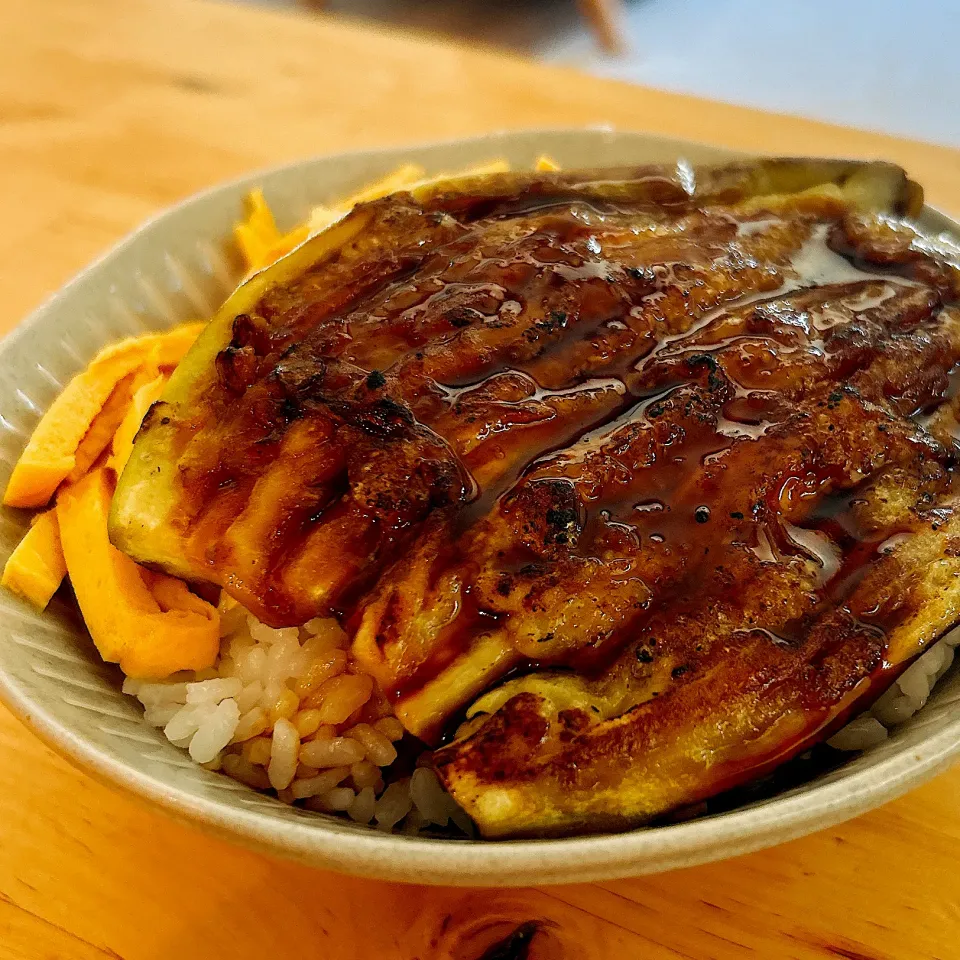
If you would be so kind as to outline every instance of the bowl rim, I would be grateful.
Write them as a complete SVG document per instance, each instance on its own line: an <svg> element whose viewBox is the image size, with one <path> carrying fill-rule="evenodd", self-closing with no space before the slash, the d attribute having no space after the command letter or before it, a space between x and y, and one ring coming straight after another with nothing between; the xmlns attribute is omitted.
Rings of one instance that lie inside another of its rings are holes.
<svg viewBox="0 0 960 960"><path fill-rule="evenodd" d="M947 768L960 752L960 714L915 746L904 747L872 765L747 806L682 823L617 833L564 838L482 841L414 837L360 829L347 832L328 828L322 818L282 820L261 815L256 809L229 807L133 768L81 736L0 669L0 700L45 744L96 779L138 795L179 820L266 853L277 854L294 861L364 877L401 882L463 886L516 886L598 881L635 876L709 862L757 850L837 824L895 798ZM380 156L401 162L410 151L459 146L488 146L521 138L561 136L629 138L641 151L646 144L712 152L733 159L745 154L691 141L599 127L501 131L484 135L326 154L257 170L204 189L151 217L97 258L32 311L3 340L0 357L52 308L71 295L85 277L185 207L217 194L245 189L262 181L289 174L317 161L335 159L343 163ZM923 216L934 227L960 233L958 224L929 206Z"/></svg>

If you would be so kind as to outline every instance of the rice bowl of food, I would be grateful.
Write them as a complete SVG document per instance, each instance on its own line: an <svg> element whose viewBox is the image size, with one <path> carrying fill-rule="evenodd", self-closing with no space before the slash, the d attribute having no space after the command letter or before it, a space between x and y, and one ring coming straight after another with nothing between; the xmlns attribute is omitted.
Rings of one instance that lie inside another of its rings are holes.
<svg viewBox="0 0 960 960"><path fill-rule="evenodd" d="M65 288L4 343L5 629L0 678L4 699L46 740L96 773L189 818L264 849L345 871L418 882L539 883L637 874L754 849L846 818L907 789L951 761L960 732L951 715L955 615L952 500L956 250L952 224L923 207L917 187L890 164L741 160L709 148L599 131L502 135L460 143L310 161L213 189L150 223Z"/></svg>

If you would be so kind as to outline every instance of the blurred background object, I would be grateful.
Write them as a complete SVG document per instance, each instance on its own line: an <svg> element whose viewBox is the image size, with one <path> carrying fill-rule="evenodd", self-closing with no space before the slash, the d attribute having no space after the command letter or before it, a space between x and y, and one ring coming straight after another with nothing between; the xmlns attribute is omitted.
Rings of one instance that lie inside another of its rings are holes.
<svg viewBox="0 0 960 960"><path fill-rule="evenodd" d="M580 8L595 33L600 46L608 53L622 53L626 48L623 19L624 0L578 0Z"/></svg>
<svg viewBox="0 0 960 960"><path fill-rule="evenodd" d="M426 30L465 41L509 48L549 61L573 65L593 73L669 90L931 141L960 147L960 68L955 46L960 33L960 4L953 0L916 0L909 4L885 0L556 0L242 0L377 21L386 26Z"/></svg>

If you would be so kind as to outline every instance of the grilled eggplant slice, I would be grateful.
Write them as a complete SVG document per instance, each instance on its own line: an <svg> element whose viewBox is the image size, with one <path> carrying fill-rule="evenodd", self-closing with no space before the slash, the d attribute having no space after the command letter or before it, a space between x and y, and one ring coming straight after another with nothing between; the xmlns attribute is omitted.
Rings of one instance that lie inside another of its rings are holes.
<svg viewBox="0 0 960 960"><path fill-rule="evenodd" d="M503 174L437 182L364 205L237 289L183 362L142 429L115 496L110 535L135 559L184 577L216 583L276 627L334 613L355 632L354 655L391 698L407 729L433 743L467 710L467 721L434 759L444 782L488 836L543 835L632 825L750 778L822 737L960 617L951 371L960 359L957 262L903 221L922 206L922 192L895 166L834 161L763 160L715 167L660 167L529 175Z"/></svg>
<svg viewBox="0 0 960 960"><path fill-rule="evenodd" d="M220 582L272 624L286 624L338 606L360 567L370 576L397 554L400 543L432 510L476 497L469 471L499 472L491 465L509 440L520 466L538 452L564 442L590 421L591 398L597 398L599 422L609 416L609 390L581 386L593 366L602 375L650 349L656 339L649 323L691 323L690 315L743 293L775 288L807 235L815 215L785 223L750 212L790 204L797 190L812 207L897 210L916 204L916 189L896 167L825 161L766 161L701 169L655 167L541 175L503 174L440 182L365 205L237 288L177 369L161 402L150 414L118 487L111 520L113 542L136 559L187 578ZM663 292L692 300L690 307L638 324L617 319ZM739 203L757 231L739 239L728 203ZM677 285L664 280L664 271L687 258L689 278ZM394 454L406 449L416 462L400 487L404 469ZM266 493L268 475L283 481L284 497ZM500 417L491 437L470 426ZM501 375L468 396L458 387ZM469 451L446 442L447 431L456 431ZM605 363L592 355L613 334ZM331 562L328 541L345 563ZM384 478L370 460L392 468Z"/></svg>

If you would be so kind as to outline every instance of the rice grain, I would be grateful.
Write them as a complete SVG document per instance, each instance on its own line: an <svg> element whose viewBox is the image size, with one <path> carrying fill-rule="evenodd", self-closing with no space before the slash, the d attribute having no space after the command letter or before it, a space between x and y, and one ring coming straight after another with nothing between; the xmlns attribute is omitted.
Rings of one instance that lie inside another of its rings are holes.
<svg viewBox="0 0 960 960"><path fill-rule="evenodd" d="M347 656L346 651L338 649L326 651L311 661L301 677L297 681L294 688L295 692L305 701L309 701L313 692L318 690L327 681L343 673L347 666Z"/></svg>
<svg viewBox="0 0 960 960"><path fill-rule="evenodd" d="M249 763L266 767L269 763L272 751L272 738L265 736L259 736L245 742L242 751L242 755Z"/></svg>
<svg viewBox="0 0 960 960"><path fill-rule="evenodd" d="M831 738L827 742L833 747L840 750L861 750L883 742L888 736L888 730L879 720L868 715L861 715L843 728Z"/></svg>
<svg viewBox="0 0 960 960"><path fill-rule="evenodd" d="M345 721L369 699L373 689L373 680L368 676L349 674L342 674L326 681L306 698L311 706L315 705L320 714L321 724L339 724Z"/></svg>
<svg viewBox="0 0 960 960"><path fill-rule="evenodd" d="M181 707L164 728L165 735L172 741L176 742L192 737L198 730L202 722L212 715L215 705L203 703L205 704L187 705Z"/></svg>
<svg viewBox="0 0 960 960"><path fill-rule="evenodd" d="M278 719L289 719L297 713L299 705L299 699L294 692L284 687L273 701L269 708L269 715L271 722L276 723Z"/></svg>
<svg viewBox="0 0 960 960"><path fill-rule="evenodd" d="M160 705L146 708L144 714L144 718L149 725L156 727L165 727L181 708L181 704L172 703L170 704Z"/></svg>
<svg viewBox="0 0 960 960"><path fill-rule="evenodd" d="M267 770L270 784L277 790L287 788L293 780L296 772L298 758L299 738L295 727L288 720L280 718L274 726L270 762Z"/></svg>
<svg viewBox="0 0 960 960"><path fill-rule="evenodd" d="M296 714L293 720L301 739L308 737L314 734L319 730L321 723L321 718L318 710L302 710Z"/></svg>
<svg viewBox="0 0 960 960"><path fill-rule="evenodd" d="M354 784L359 789L368 788L372 788L380 778L380 768L368 760L365 760L352 764L350 768L350 774Z"/></svg>
<svg viewBox="0 0 960 960"><path fill-rule="evenodd" d="M338 737L330 740L313 740L302 745L300 752L301 761L317 768L325 768L348 765L364 760L365 752L363 745L355 740L344 737Z"/></svg>
<svg viewBox="0 0 960 960"><path fill-rule="evenodd" d="M341 783L349 774L349 767L337 767L325 771L315 777L294 781L290 788L297 799L305 799L326 793Z"/></svg>
<svg viewBox="0 0 960 960"><path fill-rule="evenodd" d="M323 803L332 812L343 812L347 811L355 799L356 794L353 790L347 787L337 787L322 796Z"/></svg>
<svg viewBox="0 0 960 960"><path fill-rule="evenodd" d="M353 802L347 809L347 813L350 818L356 822L363 824L369 824L374 815L376 800L374 790L369 786L361 789L357 794Z"/></svg>
<svg viewBox="0 0 960 960"><path fill-rule="evenodd" d="M238 706L243 714L247 713L259 703L263 690L261 682L257 680L245 686L237 697Z"/></svg>
<svg viewBox="0 0 960 960"><path fill-rule="evenodd" d="M227 698L236 698L243 690L243 685L237 677L212 679L188 684L184 684L186 691L186 703L193 704L219 702Z"/></svg>
<svg viewBox="0 0 960 960"><path fill-rule="evenodd" d="M242 716L238 724L233 737L234 742L242 742L254 737L258 736L266 731L268 727L268 716L262 707L255 706Z"/></svg>
<svg viewBox="0 0 960 960"><path fill-rule="evenodd" d="M377 828L386 831L392 830L394 826L402 820L412 808L412 802L409 789L409 779L396 781L389 785L375 804L375 816Z"/></svg>
<svg viewBox="0 0 960 960"><path fill-rule="evenodd" d="M400 741L403 738L405 731L402 724L395 717L389 716L377 720L373 725L374 729L381 733L392 742Z"/></svg>
<svg viewBox="0 0 960 960"><path fill-rule="evenodd" d="M394 762L397 756L396 749L387 737L366 723L359 723L346 731L346 736L361 743L369 760L380 767L388 766Z"/></svg>
<svg viewBox="0 0 960 960"><path fill-rule="evenodd" d="M191 740L189 747L190 756L198 763L208 763L214 760L223 748L231 741L240 718L240 714L235 700L229 698L221 701L210 718L198 730L196 734Z"/></svg>
<svg viewBox="0 0 960 960"><path fill-rule="evenodd" d="M257 645L247 652L239 663L238 676L244 684L262 680L265 671L266 653L262 646Z"/></svg>
<svg viewBox="0 0 960 960"><path fill-rule="evenodd" d="M173 703L184 704L188 702L188 684L184 682L160 683L141 683L138 689L137 697L146 707L166 705Z"/></svg>
<svg viewBox="0 0 960 960"><path fill-rule="evenodd" d="M225 754L222 762L223 770L231 777L256 789L265 790L271 786L266 770L260 766L255 766L249 763L241 756L237 754Z"/></svg>

